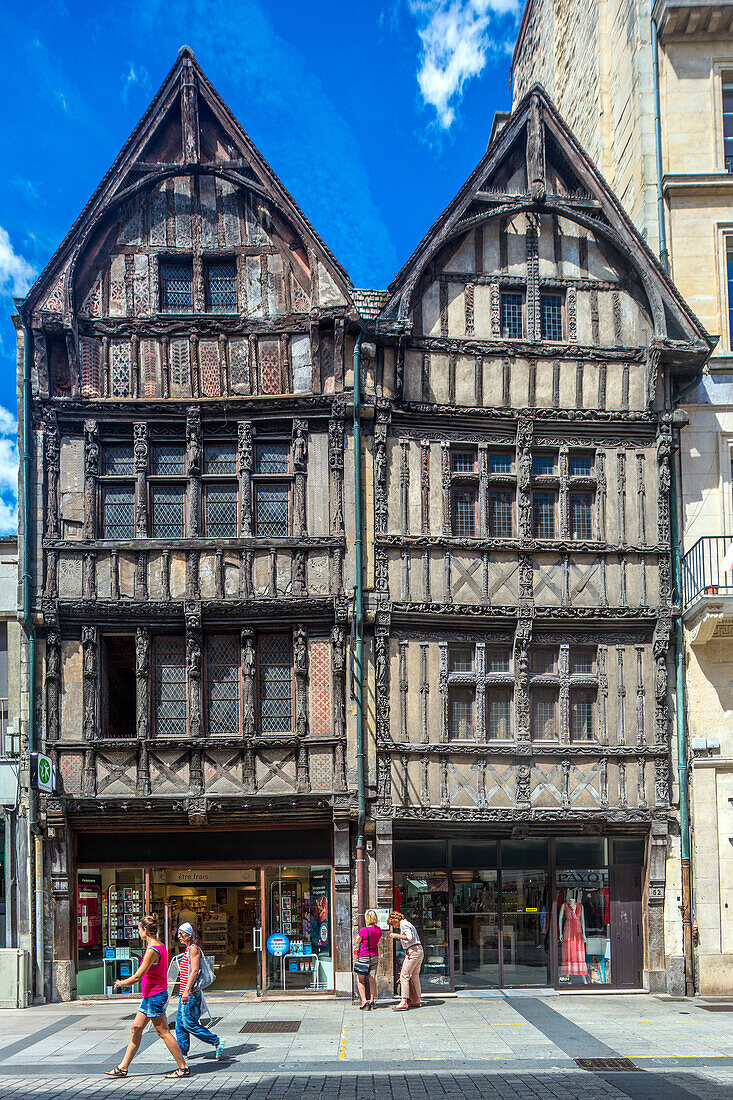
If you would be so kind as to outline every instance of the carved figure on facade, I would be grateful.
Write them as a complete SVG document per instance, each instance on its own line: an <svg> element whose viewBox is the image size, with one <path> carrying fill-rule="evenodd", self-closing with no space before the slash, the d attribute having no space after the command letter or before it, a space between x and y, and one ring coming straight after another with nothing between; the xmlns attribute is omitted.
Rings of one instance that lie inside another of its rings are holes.
<svg viewBox="0 0 733 1100"><path fill-rule="evenodd" d="M186 426L186 471L189 476L200 474L202 469L201 458L201 412L199 406L192 406L187 409Z"/></svg>

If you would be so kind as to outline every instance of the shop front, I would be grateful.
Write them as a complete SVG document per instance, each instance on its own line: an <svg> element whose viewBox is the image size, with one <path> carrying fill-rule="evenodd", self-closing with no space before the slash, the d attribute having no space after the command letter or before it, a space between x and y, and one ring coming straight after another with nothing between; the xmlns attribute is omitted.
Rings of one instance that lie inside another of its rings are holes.
<svg viewBox="0 0 733 1100"><path fill-rule="evenodd" d="M643 947L641 896L644 839L593 836L465 839L396 839L394 843L394 904L418 927L424 947L423 986L429 992L537 987L574 988L640 988L642 983Z"/></svg>
<svg viewBox="0 0 733 1100"><path fill-rule="evenodd" d="M184 920L195 926L204 952L212 958L216 977L214 992L300 994L334 991L333 865L327 831L303 830L294 846L293 859L246 860L248 844L238 835L238 842L228 846L233 857L240 853L246 858L212 862L194 858L203 854L190 844L191 857L179 863L180 838L164 837L159 859L125 860L134 846L126 835L119 858L102 860L103 846L95 834L80 835L77 845L76 899L77 919L77 991L79 996L112 994L115 979L128 977L139 964L143 948L136 924L143 913L154 913L159 917L160 935L172 955L181 952L175 933ZM276 854L287 847L287 837L277 833L260 849ZM212 847L221 850L221 837L213 837ZM147 856L151 849L147 840L139 845ZM138 990L123 993L134 997Z"/></svg>

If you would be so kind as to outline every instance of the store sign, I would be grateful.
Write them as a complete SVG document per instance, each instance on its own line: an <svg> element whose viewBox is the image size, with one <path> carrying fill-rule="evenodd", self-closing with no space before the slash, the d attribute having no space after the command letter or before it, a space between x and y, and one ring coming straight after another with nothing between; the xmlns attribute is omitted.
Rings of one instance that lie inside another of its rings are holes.
<svg viewBox="0 0 733 1100"><path fill-rule="evenodd" d="M244 869L218 868L206 869L199 868L195 869L168 869L161 873L156 873L156 880L172 885L190 884L195 885L233 883L256 883L258 879L258 872L256 868Z"/></svg>
<svg viewBox="0 0 733 1100"><path fill-rule="evenodd" d="M32 752L30 755L30 781L31 789L51 794L54 790L55 771L50 757L38 752Z"/></svg>
<svg viewBox="0 0 733 1100"><path fill-rule="evenodd" d="M314 949L320 954L330 956L330 931L331 925L330 902L330 871L312 871L310 875L311 927L311 938Z"/></svg>
<svg viewBox="0 0 733 1100"><path fill-rule="evenodd" d="M290 942L287 936L279 933L275 933L270 936L266 942L267 951L273 956L279 958L283 957L288 953L290 946Z"/></svg>

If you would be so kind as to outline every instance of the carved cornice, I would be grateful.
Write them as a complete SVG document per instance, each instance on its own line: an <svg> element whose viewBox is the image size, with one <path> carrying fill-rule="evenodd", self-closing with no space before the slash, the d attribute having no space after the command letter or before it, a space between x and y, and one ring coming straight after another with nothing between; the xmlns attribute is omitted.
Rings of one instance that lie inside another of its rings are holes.
<svg viewBox="0 0 733 1100"><path fill-rule="evenodd" d="M586 553L595 554L616 554L621 553L658 554L668 549L658 545L626 544L622 549L616 544L593 541L573 541L565 540L541 541L515 538L509 539L437 535L375 534L374 541L376 546L397 547L411 547L418 549L433 547L448 549L486 550L516 554L520 551L535 554L564 552L574 554Z"/></svg>
<svg viewBox="0 0 733 1100"><path fill-rule="evenodd" d="M669 752L665 745L602 745L597 742L577 744L544 743L532 742L529 746L504 743L498 744L491 742L459 743L452 742L428 743L404 741L380 741L377 748L380 753L394 757L405 755L419 758L424 756L441 757L499 757L511 761L521 757L522 763L528 763L534 758L570 758L598 760L608 758L638 759L647 758L665 758Z"/></svg>
<svg viewBox="0 0 733 1100"><path fill-rule="evenodd" d="M585 810L559 806L555 809L504 808L505 809L424 806L418 807L400 807L377 805L377 811L380 815L402 821L413 821L416 826L425 821L508 823L519 821L534 823L578 824L584 822L596 822L606 824L631 824L636 823L648 825L652 819L651 810L640 808L613 808L594 810Z"/></svg>
<svg viewBox="0 0 733 1100"><path fill-rule="evenodd" d="M299 619L317 619L329 622L334 621L334 599L331 595L318 598L293 597L259 598L248 601L237 598L217 600L204 598L200 603L203 622L217 623L234 619L258 625L272 621L292 618L295 608ZM59 599L58 608L61 621L71 621L108 623L116 621L134 623L152 622L174 626L183 622L185 600L150 600L143 603L95 600Z"/></svg>

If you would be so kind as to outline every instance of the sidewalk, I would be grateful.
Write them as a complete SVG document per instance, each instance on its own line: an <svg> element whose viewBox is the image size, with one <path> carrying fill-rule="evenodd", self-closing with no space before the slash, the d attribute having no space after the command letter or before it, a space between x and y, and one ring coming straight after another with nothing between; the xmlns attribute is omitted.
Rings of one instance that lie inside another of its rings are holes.
<svg viewBox="0 0 733 1100"><path fill-rule="evenodd" d="M193 1039L190 1062L193 1077L181 1083L161 1079L172 1067L164 1047L151 1028L146 1034L127 1081L105 1081L100 1074L118 1062L125 1048L135 1001L83 1002L0 1013L0 1100L118 1093L167 1097L184 1089L187 1095L223 1098L338 1097L378 1098L489 1097L635 1098L641 1100L733 1097L733 1001L677 1001L641 995L544 997L526 996L477 998L427 998L423 1010L393 1014L389 1003L364 1013L347 1001L245 1002L235 997L210 997L215 1029L226 1041L225 1057L217 1064L208 1049ZM607 1069L619 1057L632 1061L624 1072ZM603 1059L582 1069L575 1059Z"/></svg>

